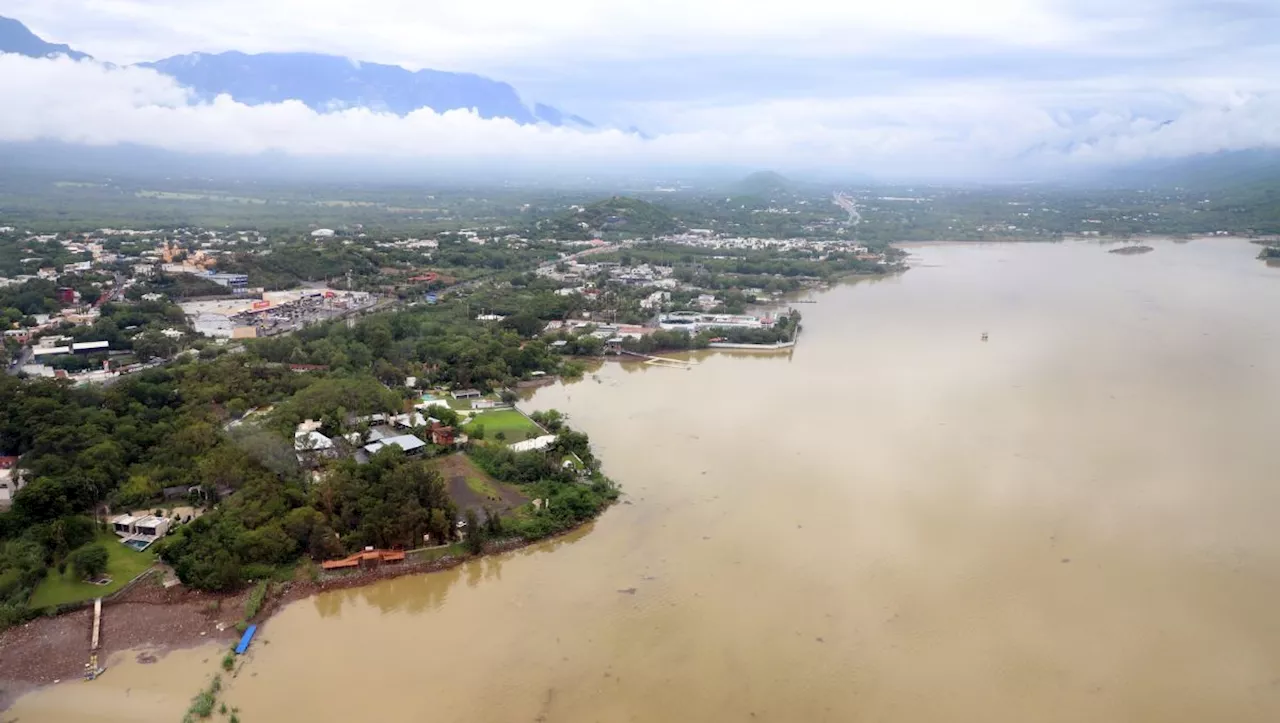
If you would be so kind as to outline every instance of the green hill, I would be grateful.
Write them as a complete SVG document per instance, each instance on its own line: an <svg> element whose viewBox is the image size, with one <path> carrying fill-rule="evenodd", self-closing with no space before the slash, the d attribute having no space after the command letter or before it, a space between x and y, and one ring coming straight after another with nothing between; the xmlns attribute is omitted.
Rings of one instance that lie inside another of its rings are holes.
<svg viewBox="0 0 1280 723"><path fill-rule="evenodd" d="M535 234L539 236L570 239L609 234L621 237L646 237L674 233L680 229L680 224L665 210L651 203L628 197L614 196L539 222L535 226Z"/></svg>
<svg viewBox="0 0 1280 723"><path fill-rule="evenodd" d="M765 170L753 173L738 181L733 188L735 193L747 195L766 195L790 190L792 185L791 181L777 172Z"/></svg>

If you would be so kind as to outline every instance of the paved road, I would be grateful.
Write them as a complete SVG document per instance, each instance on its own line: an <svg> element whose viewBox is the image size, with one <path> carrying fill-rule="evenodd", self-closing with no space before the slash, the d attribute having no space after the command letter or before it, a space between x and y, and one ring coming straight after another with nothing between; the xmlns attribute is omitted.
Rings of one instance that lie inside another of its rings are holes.
<svg viewBox="0 0 1280 723"><path fill-rule="evenodd" d="M21 367L29 363L32 356L32 348L29 346L25 346L20 349L16 358L6 371L11 375L16 375L20 373Z"/></svg>

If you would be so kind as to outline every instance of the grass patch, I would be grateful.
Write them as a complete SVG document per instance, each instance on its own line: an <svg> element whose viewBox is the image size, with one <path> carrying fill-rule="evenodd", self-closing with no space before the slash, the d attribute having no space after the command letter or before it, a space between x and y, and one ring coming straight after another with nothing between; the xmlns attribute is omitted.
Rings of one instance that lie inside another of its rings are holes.
<svg viewBox="0 0 1280 723"><path fill-rule="evenodd" d="M36 609L101 597L113 593L153 564L156 555L150 549L140 553L120 543L118 538L112 533L100 532L94 540L106 546L109 557L106 575L113 579L109 585L95 585L79 579L69 566L64 574L59 574L55 568L51 568L30 599L28 606Z"/></svg>
<svg viewBox="0 0 1280 723"><path fill-rule="evenodd" d="M449 556L460 556L466 553L466 547L461 543L454 543L446 547L440 547L406 552L406 558L415 562L431 562Z"/></svg>
<svg viewBox="0 0 1280 723"><path fill-rule="evenodd" d="M265 580L258 583L251 592L245 602L245 620L251 619L259 612L267 594L268 583Z"/></svg>
<svg viewBox="0 0 1280 723"><path fill-rule="evenodd" d="M475 474L467 474L465 477L466 484L469 489L479 495L491 499L499 499L501 494L492 486L486 478Z"/></svg>
<svg viewBox="0 0 1280 723"><path fill-rule="evenodd" d="M444 477L451 497L461 510L472 509L479 511L491 506L500 509L515 506L524 502L524 497L518 489L493 478L481 468L465 453L456 453L451 455L432 460L433 467Z"/></svg>
<svg viewBox="0 0 1280 723"><path fill-rule="evenodd" d="M301 561L297 561L287 564L276 566L268 580L279 583L285 583L290 582L296 579Z"/></svg>
<svg viewBox="0 0 1280 723"><path fill-rule="evenodd" d="M506 443L513 443L543 434L542 430L534 423L518 411L510 409L483 412L472 417L464 427L464 431L470 432L476 425L483 425L486 440L495 440L498 433L504 433Z"/></svg>

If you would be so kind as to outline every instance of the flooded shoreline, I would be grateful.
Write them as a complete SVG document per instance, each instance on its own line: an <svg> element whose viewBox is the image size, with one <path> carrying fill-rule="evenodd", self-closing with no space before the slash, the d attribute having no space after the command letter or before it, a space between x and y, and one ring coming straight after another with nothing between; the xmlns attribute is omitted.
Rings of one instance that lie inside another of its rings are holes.
<svg viewBox="0 0 1280 723"><path fill-rule="evenodd" d="M173 652L210 646L221 652L241 636L234 629L249 589L223 594L142 585L135 588L104 608L105 645L102 650L103 658L121 660L135 653L148 665ZM8 656L0 662L0 714L24 695L79 678L87 651L87 644L81 637L89 628L90 608L35 620L3 632L0 642ZM296 580L282 585L282 593L268 597L262 611L250 621L262 625L288 605L315 596L353 588L374 585L397 577L438 573L492 555L500 555L549 542L561 537L587 534L595 521L590 519L573 528L538 540L508 539L490 544L482 555L463 555L441 558L426 562L389 565L314 581Z"/></svg>
<svg viewBox="0 0 1280 723"><path fill-rule="evenodd" d="M526 404L563 410L586 433L627 496L585 531L428 575L412 575L294 601L266 622L238 677L225 682L225 697L245 721L452 721L881 720L896 723L1148 722L1268 722L1280 718L1280 637L1269 604L1280 592L1280 538L1271 513L1280 502L1270 439L1280 420L1280 333L1270 319L1280 304L1280 279L1245 241L1149 242L1155 251L1122 259L1088 243L951 245L914 249L911 274L835 286L805 308L804 342L786 355L709 354L691 372L632 364L604 364L586 379L539 388ZM92 683L63 685L26 696L7 714L24 722L175 720L217 663L175 653L154 664L166 704L130 712L122 687L136 679L128 664Z"/></svg>

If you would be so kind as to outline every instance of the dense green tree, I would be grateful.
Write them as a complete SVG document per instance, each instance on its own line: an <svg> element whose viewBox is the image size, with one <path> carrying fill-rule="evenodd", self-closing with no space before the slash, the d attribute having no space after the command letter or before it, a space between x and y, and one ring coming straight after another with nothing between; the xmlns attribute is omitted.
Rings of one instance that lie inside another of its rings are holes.
<svg viewBox="0 0 1280 723"><path fill-rule="evenodd" d="M467 509L464 516L466 523L465 530L465 540L468 550L473 554L481 554L488 539L488 530L481 523L479 517L474 509Z"/></svg>
<svg viewBox="0 0 1280 723"><path fill-rule="evenodd" d="M565 423L563 414L557 410L536 411L530 415L533 420L551 432L557 432L563 427Z"/></svg>
<svg viewBox="0 0 1280 723"><path fill-rule="evenodd" d="M79 548L72 552L68 558L68 562L77 575L82 578L95 578L106 571L109 560L108 550L101 544L91 544Z"/></svg>
<svg viewBox="0 0 1280 723"><path fill-rule="evenodd" d="M486 507L484 511L485 513L485 526L488 537L493 538L499 537L504 533L501 515Z"/></svg>
<svg viewBox="0 0 1280 723"><path fill-rule="evenodd" d="M502 325L506 328L511 329L523 337L527 338L532 337L541 332L545 324L532 314L528 313L521 313L508 317L502 321Z"/></svg>
<svg viewBox="0 0 1280 723"><path fill-rule="evenodd" d="M454 528L451 519L446 513L445 509L432 509L428 521L428 533L430 536L430 540L437 544L442 544L448 541L452 536Z"/></svg>

